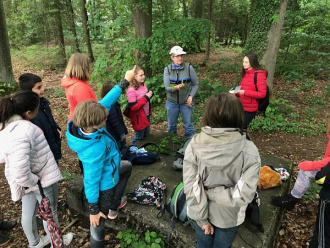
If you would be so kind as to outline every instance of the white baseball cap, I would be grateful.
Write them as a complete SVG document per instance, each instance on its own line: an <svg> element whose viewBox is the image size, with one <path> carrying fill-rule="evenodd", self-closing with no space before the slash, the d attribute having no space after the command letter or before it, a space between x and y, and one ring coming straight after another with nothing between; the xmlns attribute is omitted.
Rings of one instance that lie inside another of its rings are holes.
<svg viewBox="0 0 330 248"><path fill-rule="evenodd" d="M184 49L179 46L175 46L173 47L172 47L169 54L173 54L180 55L186 54L186 52L182 50Z"/></svg>

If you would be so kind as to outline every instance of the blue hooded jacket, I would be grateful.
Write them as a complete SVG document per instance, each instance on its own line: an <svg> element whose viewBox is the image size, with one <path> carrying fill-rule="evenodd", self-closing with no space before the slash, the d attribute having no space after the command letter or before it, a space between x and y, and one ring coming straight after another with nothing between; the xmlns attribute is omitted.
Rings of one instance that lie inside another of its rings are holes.
<svg viewBox="0 0 330 248"><path fill-rule="evenodd" d="M103 127L90 135L84 137L79 129L79 128L75 126L71 120L67 126L67 132L66 134L69 147L78 154L78 158L82 161L84 173L84 184L86 197L89 203L97 203L98 201L100 191L104 191L113 188L118 183L119 177L119 168L121 157L120 153L118 150L117 143L113 137ZM120 87L117 84L99 103L101 104L109 110L117 101L122 91Z"/></svg>

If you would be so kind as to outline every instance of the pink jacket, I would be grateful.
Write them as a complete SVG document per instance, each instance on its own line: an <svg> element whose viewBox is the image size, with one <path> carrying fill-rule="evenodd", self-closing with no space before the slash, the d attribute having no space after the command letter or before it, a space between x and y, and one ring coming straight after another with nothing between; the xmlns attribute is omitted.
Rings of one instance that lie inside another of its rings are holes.
<svg viewBox="0 0 330 248"><path fill-rule="evenodd" d="M244 95L241 95L237 94L237 95L242 103L244 108L244 111L249 112L256 112L258 109L258 99L261 99L265 97L267 92L267 84L266 79L267 75L267 71L260 71L254 70L253 68L249 70L246 70L246 73L243 78L240 84L241 88L241 90L245 90L245 91ZM255 87L254 80L254 75L257 71L258 72L257 79L257 86L258 90L257 92Z"/></svg>
<svg viewBox="0 0 330 248"><path fill-rule="evenodd" d="M328 135L328 139L329 138L325 154L323 159L322 160L314 161L304 161L300 163L299 162L299 167L301 170L308 171L314 171L319 170L323 167L327 165L330 161L330 135Z"/></svg>
<svg viewBox="0 0 330 248"><path fill-rule="evenodd" d="M71 120L73 116L73 112L78 103L89 100L97 102L98 101L94 92L88 83L88 81L83 81L76 78L71 78L65 77L61 79L61 86L65 88L65 93L69 104L68 105L70 112L67 120Z"/></svg>
<svg viewBox="0 0 330 248"><path fill-rule="evenodd" d="M127 93L127 98L129 103L138 102L148 91L148 90L145 84L142 84L136 91L133 87L129 87L127 90L126 95ZM143 109L145 112L146 116L149 116L150 112L149 106L149 102L147 102L143 105Z"/></svg>

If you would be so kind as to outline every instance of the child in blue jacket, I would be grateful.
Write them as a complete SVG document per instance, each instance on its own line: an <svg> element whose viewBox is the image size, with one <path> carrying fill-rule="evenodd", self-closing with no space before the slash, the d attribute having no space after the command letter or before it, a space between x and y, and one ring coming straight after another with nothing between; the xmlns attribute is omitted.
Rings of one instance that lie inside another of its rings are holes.
<svg viewBox="0 0 330 248"><path fill-rule="evenodd" d="M104 126L110 109L120 96L122 92L129 84L129 82L132 78L132 71L127 71L124 79L117 85L98 103L91 101L85 101L78 104L74 111L73 118L68 124L66 134L69 146L73 151L77 152L79 158L82 162L84 173L83 179L86 197L89 203L91 240L91 247L94 248L104 247L104 224L107 214L110 219L116 219L119 209L126 205L127 199L122 197L129 178L131 173L132 166L130 162L126 161L121 161L121 156L115 139L105 130Z"/></svg>

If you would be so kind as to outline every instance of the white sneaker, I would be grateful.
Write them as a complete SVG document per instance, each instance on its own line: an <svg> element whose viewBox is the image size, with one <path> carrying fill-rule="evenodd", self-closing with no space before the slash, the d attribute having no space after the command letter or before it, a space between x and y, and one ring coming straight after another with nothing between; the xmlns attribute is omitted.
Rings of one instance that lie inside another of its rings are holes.
<svg viewBox="0 0 330 248"><path fill-rule="evenodd" d="M63 236L63 242L65 246L71 245L69 244L72 242L73 238L73 233L68 233L64 235Z"/></svg>
<svg viewBox="0 0 330 248"><path fill-rule="evenodd" d="M42 248L49 244L50 242L49 238L47 236L46 234L46 236L42 236L41 235L40 240L38 244L34 246L28 246L31 248Z"/></svg>

